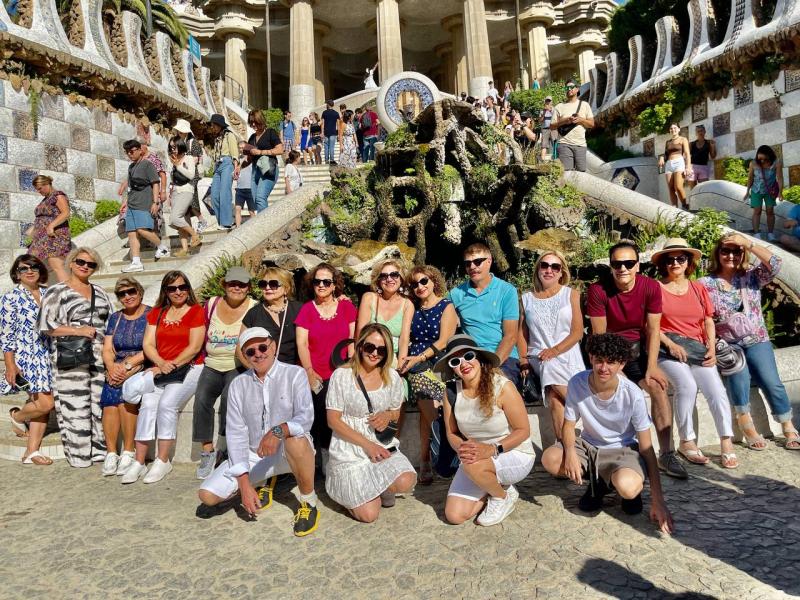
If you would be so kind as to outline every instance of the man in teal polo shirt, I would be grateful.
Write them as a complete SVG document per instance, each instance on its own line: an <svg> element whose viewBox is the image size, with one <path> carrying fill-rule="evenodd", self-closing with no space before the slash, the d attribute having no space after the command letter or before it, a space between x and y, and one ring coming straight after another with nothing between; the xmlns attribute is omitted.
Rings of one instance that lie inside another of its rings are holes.
<svg viewBox="0 0 800 600"><path fill-rule="evenodd" d="M494 276L490 271L492 260L490 249L484 243L475 243L467 247L463 253L463 263L469 280L450 291L449 295L459 317L461 330L472 338L482 347L497 354L501 362L501 370L519 389L520 383L519 355L516 346L519 316L519 302L516 288L509 283Z"/></svg>

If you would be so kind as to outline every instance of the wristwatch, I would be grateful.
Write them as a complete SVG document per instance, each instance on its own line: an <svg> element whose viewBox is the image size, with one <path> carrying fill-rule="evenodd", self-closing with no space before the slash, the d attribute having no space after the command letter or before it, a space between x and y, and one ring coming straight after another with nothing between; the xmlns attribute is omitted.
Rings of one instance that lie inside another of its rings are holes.
<svg viewBox="0 0 800 600"><path fill-rule="evenodd" d="M496 444L498 443L494 444L495 448L494 458L495 457L497 457L504 452L504 449L502 444Z"/></svg>
<svg viewBox="0 0 800 600"><path fill-rule="evenodd" d="M270 431L275 435L278 439L283 440L285 437L282 427L279 425L272 427Z"/></svg>
<svg viewBox="0 0 800 600"><path fill-rule="evenodd" d="M127 371L131 371L133 367L132 366L130 363L126 362L123 363L123 364L126 370Z"/></svg>

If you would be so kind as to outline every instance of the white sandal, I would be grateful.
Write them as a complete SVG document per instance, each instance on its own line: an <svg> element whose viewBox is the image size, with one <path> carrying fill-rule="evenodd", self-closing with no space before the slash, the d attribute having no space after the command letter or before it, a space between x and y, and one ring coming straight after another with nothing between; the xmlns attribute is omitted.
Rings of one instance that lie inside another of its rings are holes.
<svg viewBox="0 0 800 600"><path fill-rule="evenodd" d="M23 464L34 464L38 466L48 466L53 464L53 460L49 457L46 456L37 450L24 457L22 460ZM34 459L39 459L38 461Z"/></svg>
<svg viewBox="0 0 800 600"><path fill-rule="evenodd" d="M19 422L14 419L14 415L22 409L14 407L9 410L9 417L13 431L17 437L26 437L28 434L28 425L24 422Z"/></svg>

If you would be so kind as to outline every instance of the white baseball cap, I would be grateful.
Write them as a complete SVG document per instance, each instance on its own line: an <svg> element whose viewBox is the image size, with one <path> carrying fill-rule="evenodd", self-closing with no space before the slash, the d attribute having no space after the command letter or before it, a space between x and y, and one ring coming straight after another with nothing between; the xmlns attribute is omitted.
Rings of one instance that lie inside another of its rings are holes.
<svg viewBox="0 0 800 600"><path fill-rule="evenodd" d="M240 334L238 342L241 348L244 348L247 343L256 339L267 339L272 338L270 334L264 327L254 327L246 329L243 333Z"/></svg>
<svg viewBox="0 0 800 600"><path fill-rule="evenodd" d="M177 119L176 123L173 127L173 129L181 133L187 134L191 132L191 127L188 121L184 119Z"/></svg>

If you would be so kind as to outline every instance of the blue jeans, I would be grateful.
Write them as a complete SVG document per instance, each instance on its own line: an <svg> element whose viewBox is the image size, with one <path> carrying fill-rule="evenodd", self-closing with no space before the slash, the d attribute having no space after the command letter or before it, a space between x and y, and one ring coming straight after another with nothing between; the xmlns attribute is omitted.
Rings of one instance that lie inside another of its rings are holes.
<svg viewBox="0 0 800 600"><path fill-rule="evenodd" d="M377 136L364 137L364 141L362 155L362 161L367 162L375 159L375 144L378 140Z"/></svg>
<svg viewBox="0 0 800 600"><path fill-rule="evenodd" d="M518 391L521 389L521 377L520 364L518 358L508 357L500 366L500 370L514 385Z"/></svg>
<svg viewBox="0 0 800 600"><path fill-rule="evenodd" d="M275 179L271 179L264 176L258 167L254 164L252 170L252 175L251 192L254 200L256 213L265 210L268 206L268 197L275 186L279 176L279 166L276 166L275 175Z"/></svg>
<svg viewBox="0 0 800 600"><path fill-rule="evenodd" d="M337 134L333 136L326 136L324 139L324 149L325 161L329 163L335 160L335 148L338 137Z"/></svg>
<svg viewBox="0 0 800 600"><path fill-rule="evenodd" d="M780 424L792 418L792 411L786 390L779 377L773 349L770 342L761 342L744 349L747 366L743 370L736 374L724 378L725 385L731 402L737 415L750 412L750 394L751 378L757 387L763 391L771 410L774 419Z"/></svg>
<svg viewBox="0 0 800 600"><path fill-rule="evenodd" d="M231 157L224 156L215 166L211 187L211 201L218 223L222 227L231 227L233 224L233 199L232 190L234 165Z"/></svg>

